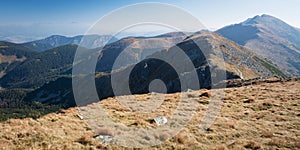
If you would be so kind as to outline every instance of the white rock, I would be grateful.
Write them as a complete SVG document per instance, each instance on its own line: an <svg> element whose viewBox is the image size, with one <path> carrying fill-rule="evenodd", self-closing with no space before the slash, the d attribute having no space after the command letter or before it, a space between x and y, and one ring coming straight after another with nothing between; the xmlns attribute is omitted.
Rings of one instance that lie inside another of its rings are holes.
<svg viewBox="0 0 300 150"><path fill-rule="evenodd" d="M163 116L157 116L154 118L154 122L155 121L157 125L162 125L167 123L167 118Z"/></svg>
<svg viewBox="0 0 300 150"><path fill-rule="evenodd" d="M78 114L77 115L82 121L84 118L84 117Z"/></svg>
<svg viewBox="0 0 300 150"><path fill-rule="evenodd" d="M106 145L110 144L113 140L113 137L109 135L98 135L96 138L101 144Z"/></svg>
<svg viewBox="0 0 300 150"><path fill-rule="evenodd" d="M192 92L194 90L190 89L187 89L187 92Z"/></svg>

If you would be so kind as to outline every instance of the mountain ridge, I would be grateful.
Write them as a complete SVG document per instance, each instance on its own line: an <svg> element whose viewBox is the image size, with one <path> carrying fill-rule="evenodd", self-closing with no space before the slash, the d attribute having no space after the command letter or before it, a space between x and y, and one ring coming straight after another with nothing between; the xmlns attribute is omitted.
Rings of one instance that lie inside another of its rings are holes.
<svg viewBox="0 0 300 150"><path fill-rule="evenodd" d="M210 68L211 66L215 72L224 72L225 78L226 80L240 78L247 79L263 77L272 77L276 73L269 70L268 66L263 65L263 63L267 64L269 63L262 60L258 61L250 51L213 33L201 33L203 34L193 36L176 45L179 47L184 51L194 64L195 70L197 72L200 88L210 88L212 83L210 79ZM159 51L150 55L136 65L130 65L123 69L110 73L100 73L96 75L96 86L99 98L101 99L113 96L116 96L113 90L111 80L112 74L116 78L119 88L125 86L123 85L129 84L131 92L134 94L148 93L148 86L153 79L161 79L166 85L167 92L176 92L188 89L181 89L178 76L181 76L189 81L190 75L193 70L181 70L184 72L177 72L164 62L160 61L157 59L148 59L152 57L157 58L163 57L160 60L172 60L172 57L166 59L165 56L175 56L172 54L176 54L176 46L174 46L166 50ZM36 90L29 94L29 96L25 99L32 100L39 100L41 95L43 95L43 103L58 103L60 100L64 103L75 103L69 100L74 100L72 89L72 78L69 77L59 78L59 81L53 81ZM217 53L220 48L224 55L226 69L221 67ZM202 44L201 51L194 43L190 43L194 40ZM212 55L206 59L201 52L208 53L212 50ZM58 89L56 85L60 84L61 82L65 82L65 87ZM129 83L123 77L128 74L130 70ZM119 90L120 94L126 95L126 91ZM183 61L176 59L172 61ZM190 89L194 89L191 86ZM63 94L67 92L69 94ZM210 66L208 64L209 61Z"/></svg>
<svg viewBox="0 0 300 150"><path fill-rule="evenodd" d="M19 44L12 43L10 42L0 41L0 78L1 78L7 73L12 70L21 63L27 59L31 59L32 57L38 53L34 51Z"/></svg>
<svg viewBox="0 0 300 150"><path fill-rule="evenodd" d="M75 44L79 45L83 47L90 48L95 48L105 46L103 45L107 43L103 43L108 40L109 40L109 43L113 42L117 40L116 38L110 35L99 35L93 34L89 35L79 35L71 37L64 36L60 35L52 35L43 39L33 41L20 44L31 49L33 49L37 51L43 51L54 48L60 46L71 44ZM85 43L81 43L81 42L84 37L84 39Z"/></svg>
<svg viewBox="0 0 300 150"><path fill-rule="evenodd" d="M51 80L55 79L64 74L64 73L72 68L74 56L79 45L71 44L69 45L65 45L41 52L32 57L32 58L25 61L20 64L1 78L0 79L0 83L2 87L7 88L35 88L41 86L45 83Z"/></svg>
<svg viewBox="0 0 300 150"><path fill-rule="evenodd" d="M123 38L115 42L107 44L104 46L99 55L100 55L99 59L97 63L96 72L105 72L110 71L114 69L118 69L136 63L150 55L154 53L173 46L182 41L187 35L181 32L172 32L170 33L162 34L157 36L145 37L129 37ZM123 61L114 66L117 59Z"/></svg>
<svg viewBox="0 0 300 150"><path fill-rule="evenodd" d="M237 24L226 26L216 31L219 34L242 45L251 49L256 53L270 60L276 64L286 75L291 76L299 76L300 74L300 37L300 33L298 29L293 27L289 25L283 21L269 15L259 15Z"/></svg>

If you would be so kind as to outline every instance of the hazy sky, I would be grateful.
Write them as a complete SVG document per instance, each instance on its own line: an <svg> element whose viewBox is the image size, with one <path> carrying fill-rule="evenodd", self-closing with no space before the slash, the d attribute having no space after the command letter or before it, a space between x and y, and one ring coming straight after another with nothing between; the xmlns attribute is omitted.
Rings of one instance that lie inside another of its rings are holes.
<svg viewBox="0 0 300 150"><path fill-rule="evenodd" d="M127 5L144 2L141 0L89 0L86 1L80 0L1 0L0 11L0 16L1 20L0 25L0 37L13 36L32 38L36 38L48 36L54 34L68 35L70 36L84 33L95 22L104 15L117 8ZM299 19L300 15L300 0L155 0L153 1L143 1L146 2L160 2L175 5L188 11L195 16L209 29L216 29L231 24L240 22L256 15L267 14L274 16L281 19L291 25L300 28L300 23Z"/></svg>

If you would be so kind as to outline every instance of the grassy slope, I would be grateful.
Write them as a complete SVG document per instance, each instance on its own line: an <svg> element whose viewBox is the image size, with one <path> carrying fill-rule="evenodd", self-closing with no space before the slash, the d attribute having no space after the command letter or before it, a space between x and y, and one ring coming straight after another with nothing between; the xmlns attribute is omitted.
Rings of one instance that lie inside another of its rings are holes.
<svg viewBox="0 0 300 150"><path fill-rule="evenodd" d="M254 55L254 59L260 62L262 62L260 63L272 72L272 73L276 74L280 77L286 78L287 76L278 69L272 65L270 63L263 60L255 56Z"/></svg>
<svg viewBox="0 0 300 150"><path fill-rule="evenodd" d="M300 132L299 108L300 90L300 80L281 82L269 83L261 83L257 85L250 85L242 87L225 89L226 94L224 98L221 114L210 128L209 130L199 134L199 123L208 105L209 96L213 91L202 90L191 92L187 99L198 101L198 106L197 113L185 128L177 135L165 143L153 148L164 149L180 149L184 148L199 149L275 149L300 149L300 144L299 140ZM57 114L53 113L37 119L13 119L0 123L0 148L13 148L54 149L61 149L104 148L93 137L95 134L84 121L78 118L76 108L66 109ZM149 127L154 125L150 122L142 118L136 117L141 115L123 108L117 102L115 98L109 98L93 106L103 105L112 117L125 124L132 124L138 127ZM168 94L162 106L153 113L143 114L146 119L148 114L148 116L161 114L167 116L176 106L178 94ZM115 145L109 145L107 149L126 149L126 148ZM139 95L136 97L142 101L146 100L149 94ZM166 107L170 109L162 109Z"/></svg>

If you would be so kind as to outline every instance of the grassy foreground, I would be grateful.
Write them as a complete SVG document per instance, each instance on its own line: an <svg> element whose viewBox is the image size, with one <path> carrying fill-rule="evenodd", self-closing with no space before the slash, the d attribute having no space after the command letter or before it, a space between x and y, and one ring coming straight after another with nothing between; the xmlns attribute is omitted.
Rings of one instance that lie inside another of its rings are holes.
<svg viewBox="0 0 300 150"><path fill-rule="evenodd" d="M202 90L189 92L187 99L197 102L197 112L187 126L176 135L163 144L148 149L300 149L300 80L289 80L289 81L270 83L263 83L235 88L230 88L224 89L225 95L223 99L221 112L212 126L206 132L199 132L199 123L208 105L211 94L218 90ZM105 146L101 144L94 138L97 134L92 130L86 122L77 116L78 112L76 108L71 108L57 113L52 113L37 119L26 118L24 119L11 119L0 123L0 149L86 149L127 149L116 145L109 145ZM131 111L119 104L115 98L109 98L98 103L86 107L94 107L101 104L114 119L127 125L139 127L151 127L155 125L148 120L151 116L160 115L164 115L168 117L178 102L178 93L173 94L167 94L164 102L154 113L140 113ZM150 94L136 95L137 100L146 101ZM164 137L163 133L157 136L159 139ZM105 133L110 133L109 129L104 129Z"/></svg>

